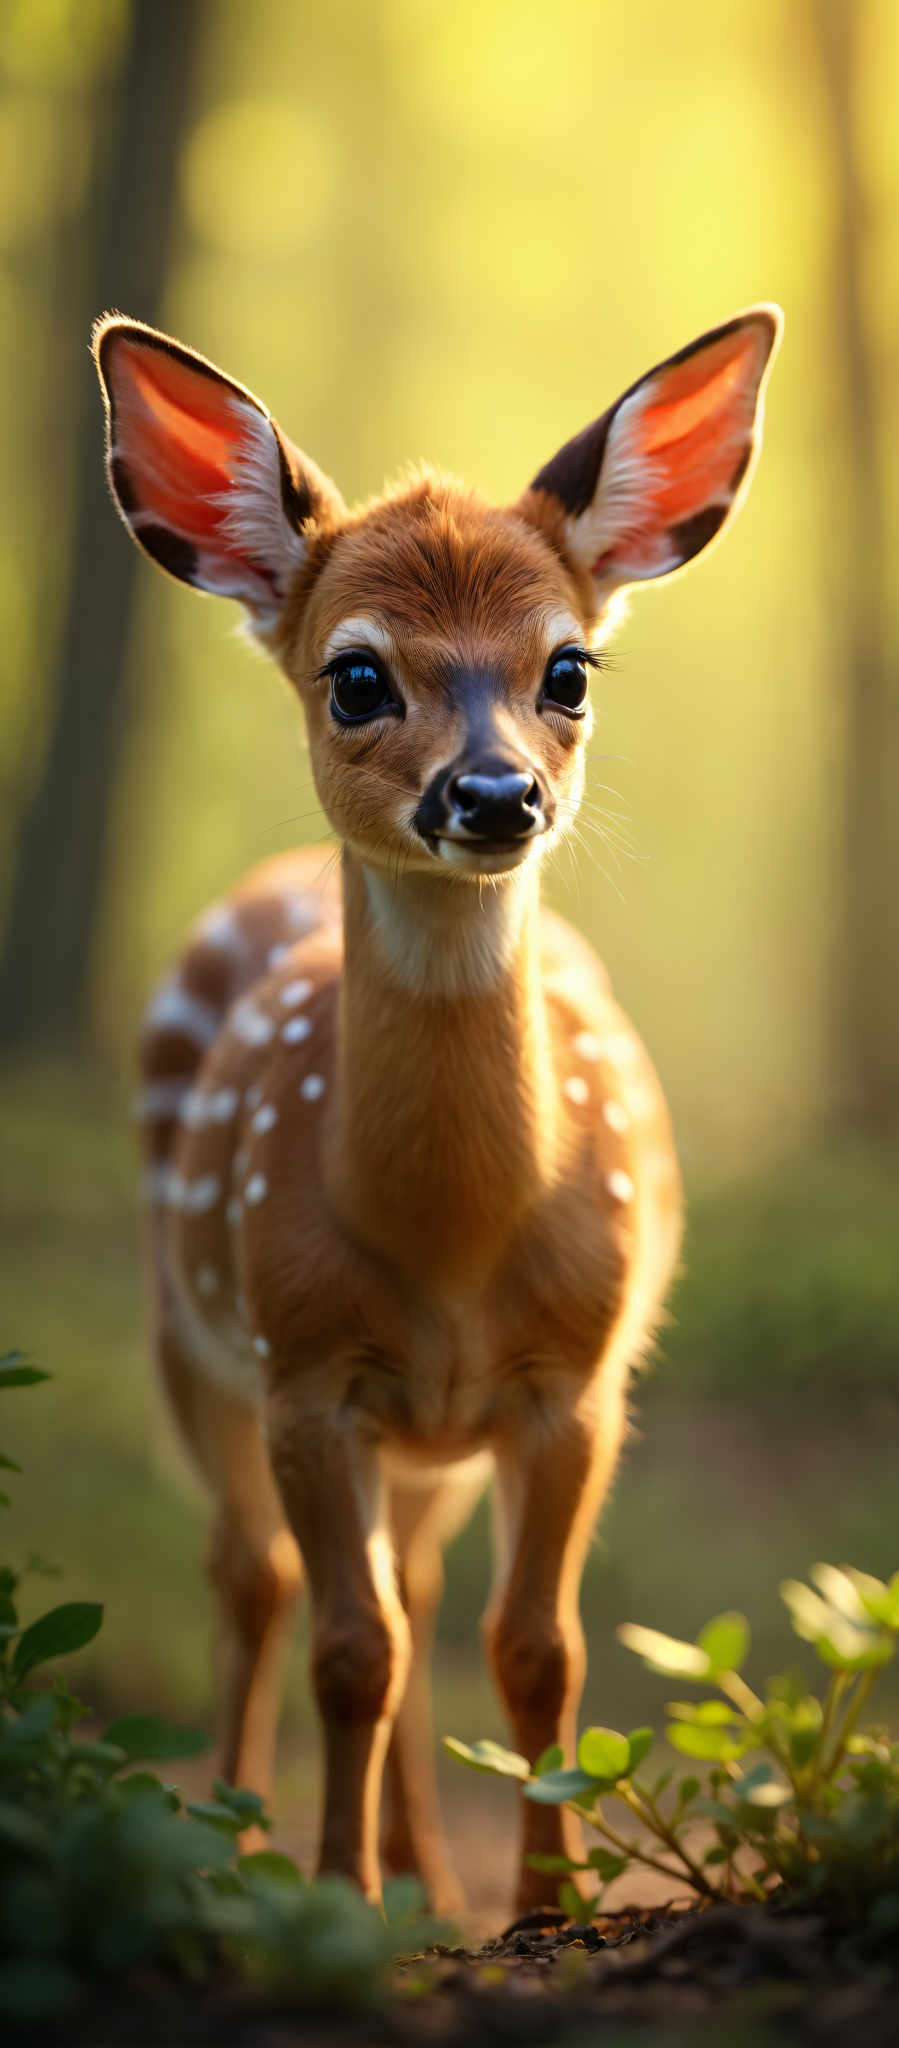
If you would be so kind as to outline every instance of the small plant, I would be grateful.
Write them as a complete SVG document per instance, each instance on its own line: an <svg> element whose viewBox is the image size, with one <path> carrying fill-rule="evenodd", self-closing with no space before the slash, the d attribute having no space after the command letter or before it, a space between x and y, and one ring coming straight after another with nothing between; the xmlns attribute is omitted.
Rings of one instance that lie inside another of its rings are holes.
<svg viewBox="0 0 899 2048"><path fill-rule="evenodd" d="M588 1728L579 1739L576 1766L565 1769L560 1750L547 1751L535 1764L490 1742L445 1742L450 1752L473 1768L519 1779L529 1800L570 1806L601 1838L582 1863L560 1856L533 1856L533 1866L560 1878L559 1903L576 1919L601 1910L605 1886L624 1872L641 1866L663 1874L695 1897L821 1906L865 1923L878 1936L899 1932L899 1748L883 1730L859 1725L879 1673L895 1653L899 1627L899 1572L888 1584L856 1569L817 1565L810 1586L788 1580L781 1589L796 1633L811 1644L831 1673L822 1699L794 1675L775 1676L759 1696L740 1675L751 1641L744 1616L728 1612L709 1622L694 1642L684 1642L634 1624L619 1628L619 1638L654 1674L712 1689L700 1702L671 1701L666 1735L673 1747L705 1771L677 1778L670 1767L651 1779L637 1773L656 1741L652 1727L638 1728L627 1735L601 1727ZM602 1802L614 1797L639 1825L634 1837L612 1824ZM575 1876L598 1879L598 1889L587 1901L572 1881Z"/></svg>
<svg viewBox="0 0 899 2048"><path fill-rule="evenodd" d="M351 2002L371 1996L398 1949L418 1948L446 1931L418 1918L417 1888L399 1882L387 1902L387 1921L340 1879L306 1883L291 1858L268 1850L242 1856L239 1837L249 1825L270 1827L257 1796L216 1780L211 1800L186 1800L175 1786L145 1767L201 1754L210 1746L205 1732L172 1726L152 1713L131 1713L114 1721L96 1740L74 1733L88 1710L60 1681L32 1683L41 1666L88 1644L102 1626L103 1608L95 1602L57 1604L23 1628L16 1605L22 1574L5 1565L0 1570L0 2012L21 2018L72 2010L92 1987L153 1968L167 1980L195 1985L231 1980L317 2001ZM11 1352L0 1360L0 1392L49 1378ZM14 1459L0 1454L0 1468L18 1473ZM31 1571L53 1569L31 1559Z"/></svg>

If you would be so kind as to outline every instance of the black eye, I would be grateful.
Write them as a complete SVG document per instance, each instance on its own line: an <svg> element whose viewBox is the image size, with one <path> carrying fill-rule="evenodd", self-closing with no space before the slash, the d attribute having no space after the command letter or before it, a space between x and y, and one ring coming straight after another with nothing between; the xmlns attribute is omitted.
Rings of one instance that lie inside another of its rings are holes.
<svg viewBox="0 0 899 2048"><path fill-rule="evenodd" d="M547 668L542 691L542 701L561 708L574 715L580 714L585 707L591 658L585 651L577 648L565 648L551 658Z"/></svg>
<svg viewBox="0 0 899 2048"><path fill-rule="evenodd" d="M331 678L331 712L343 724L362 722L380 713L402 709L391 691L387 675L377 659L371 655L349 654L338 658L328 667Z"/></svg>

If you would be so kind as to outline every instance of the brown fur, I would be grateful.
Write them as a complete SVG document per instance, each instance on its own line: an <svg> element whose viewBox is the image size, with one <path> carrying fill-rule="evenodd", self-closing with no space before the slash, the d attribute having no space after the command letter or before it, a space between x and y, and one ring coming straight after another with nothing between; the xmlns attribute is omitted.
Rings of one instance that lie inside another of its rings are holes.
<svg viewBox="0 0 899 2048"><path fill-rule="evenodd" d="M378 1795L389 1748L390 1852L421 1870L438 1904L458 1903L437 1817L427 1724L426 1656L440 1584L440 1545L473 1504L493 1458L502 1549L485 1637L517 1747L531 1758L554 1740L571 1747L585 1659L576 1603L583 1555L623 1437L627 1372L652 1334L680 1242L679 1180L665 1105L647 1057L585 942L539 906L535 854L566 829L580 798L588 723L543 698L543 676L557 647L590 639L609 593L593 580L566 505L542 484L505 511L427 471L352 514L324 484L279 614L262 598L256 629L303 701L317 792L342 845L340 916L325 857L308 852L263 865L194 936L143 1037L147 1147L154 1207L149 1241L157 1354L180 1422L219 1503L213 1565L228 1636L224 1720L227 1766L267 1789L272 1771L279 1651L302 1560L313 1604L312 1673L324 1734L326 1788L320 1862L378 1894ZM416 809L434 783L483 758L531 783L545 836L496 852L422 836ZM389 673L395 707L358 726L334 719L324 662L349 619ZM523 1854L574 1849L577 1831L558 1809L523 1804ZM169 496L185 532L192 531L190 437L172 452ZM127 349L108 348L111 376L127 376L143 331L122 324ZM543 1895L546 1881L521 1861L520 1904ZM203 526L206 565L216 562L221 513ZM173 344L177 391L190 388L190 356ZM139 412L128 490L141 497ZM203 407L215 415L214 373L202 366ZM278 507L265 499L279 560Z"/></svg>

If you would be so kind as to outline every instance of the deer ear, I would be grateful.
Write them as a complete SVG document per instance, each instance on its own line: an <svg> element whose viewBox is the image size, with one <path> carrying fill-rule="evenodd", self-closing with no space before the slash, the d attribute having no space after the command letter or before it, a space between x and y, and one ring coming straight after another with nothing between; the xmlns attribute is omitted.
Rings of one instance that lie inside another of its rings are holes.
<svg viewBox="0 0 899 2048"><path fill-rule="evenodd" d="M109 315L95 328L93 347L107 411L107 467L116 506L137 543L163 570L201 590L236 598L250 610L253 626L265 630L274 624L290 583L307 558L309 533L316 524L339 517L344 508L336 488L288 442L259 400L200 356L147 326Z"/></svg>
<svg viewBox="0 0 899 2048"><path fill-rule="evenodd" d="M760 444L764 382L782 332L782 315L776 306L759 305L706 334L641 378L599 419L563 447L539 473L518 508L536 522L553 530L567 555L594 578L600 602L623 585L672 574L704 549L724 526L747 487Z"/></svg>

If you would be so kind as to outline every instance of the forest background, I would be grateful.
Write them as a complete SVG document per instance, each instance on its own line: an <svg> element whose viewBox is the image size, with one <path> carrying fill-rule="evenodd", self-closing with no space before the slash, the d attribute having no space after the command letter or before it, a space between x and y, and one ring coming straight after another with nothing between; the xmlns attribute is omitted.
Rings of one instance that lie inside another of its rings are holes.
<svg viewBox="0 0 899 2048"><path fill-rule="evenodd" d="M324 840L295 703L231 632L230 610L167 582L137 560L106 499L89 325L108 305L168 328L250 385L352 501L422 456L504 500L649 365L757 297L784 304L788 335L770 387L765 452L746 507L722 547L669 589L639 593L599 690L584 840L556 864L551 899L595 941L655 1058L673 1108L690 1201L685 1266L585 1582L590 1720L646 1719L646 1692L611 1631L625 1617L690 1634L712 1611L736 1604L756 1618L757 1664L788 1654L776 1583L822 1555L883 1573L896 1568L895 1461L899 1403L899 761L897 541L899 373L899 11L890 0L631 0L627 8L598 0L340 0L326 8L220 0L7 0L0 46L0 534L0 1079L3 1332L57 1375L10 1446L28 1467L22 1541L66 1560L66 1598L104 1596L108 1615L81 1687L109 1712L138 1703L209 1717L209 1624L200 1567L205 1508L165 1422L143 1355L131 1095L135 1029L145 995L191 918L251 863L291 843ZM437 1724L463 1737L502 1732L481 1668L476 1621L488 1585L486 1510L452 1552L438 1663ZM285 1727L284 1807L306 1804L313 1746L300 1625Z"/></svg>

